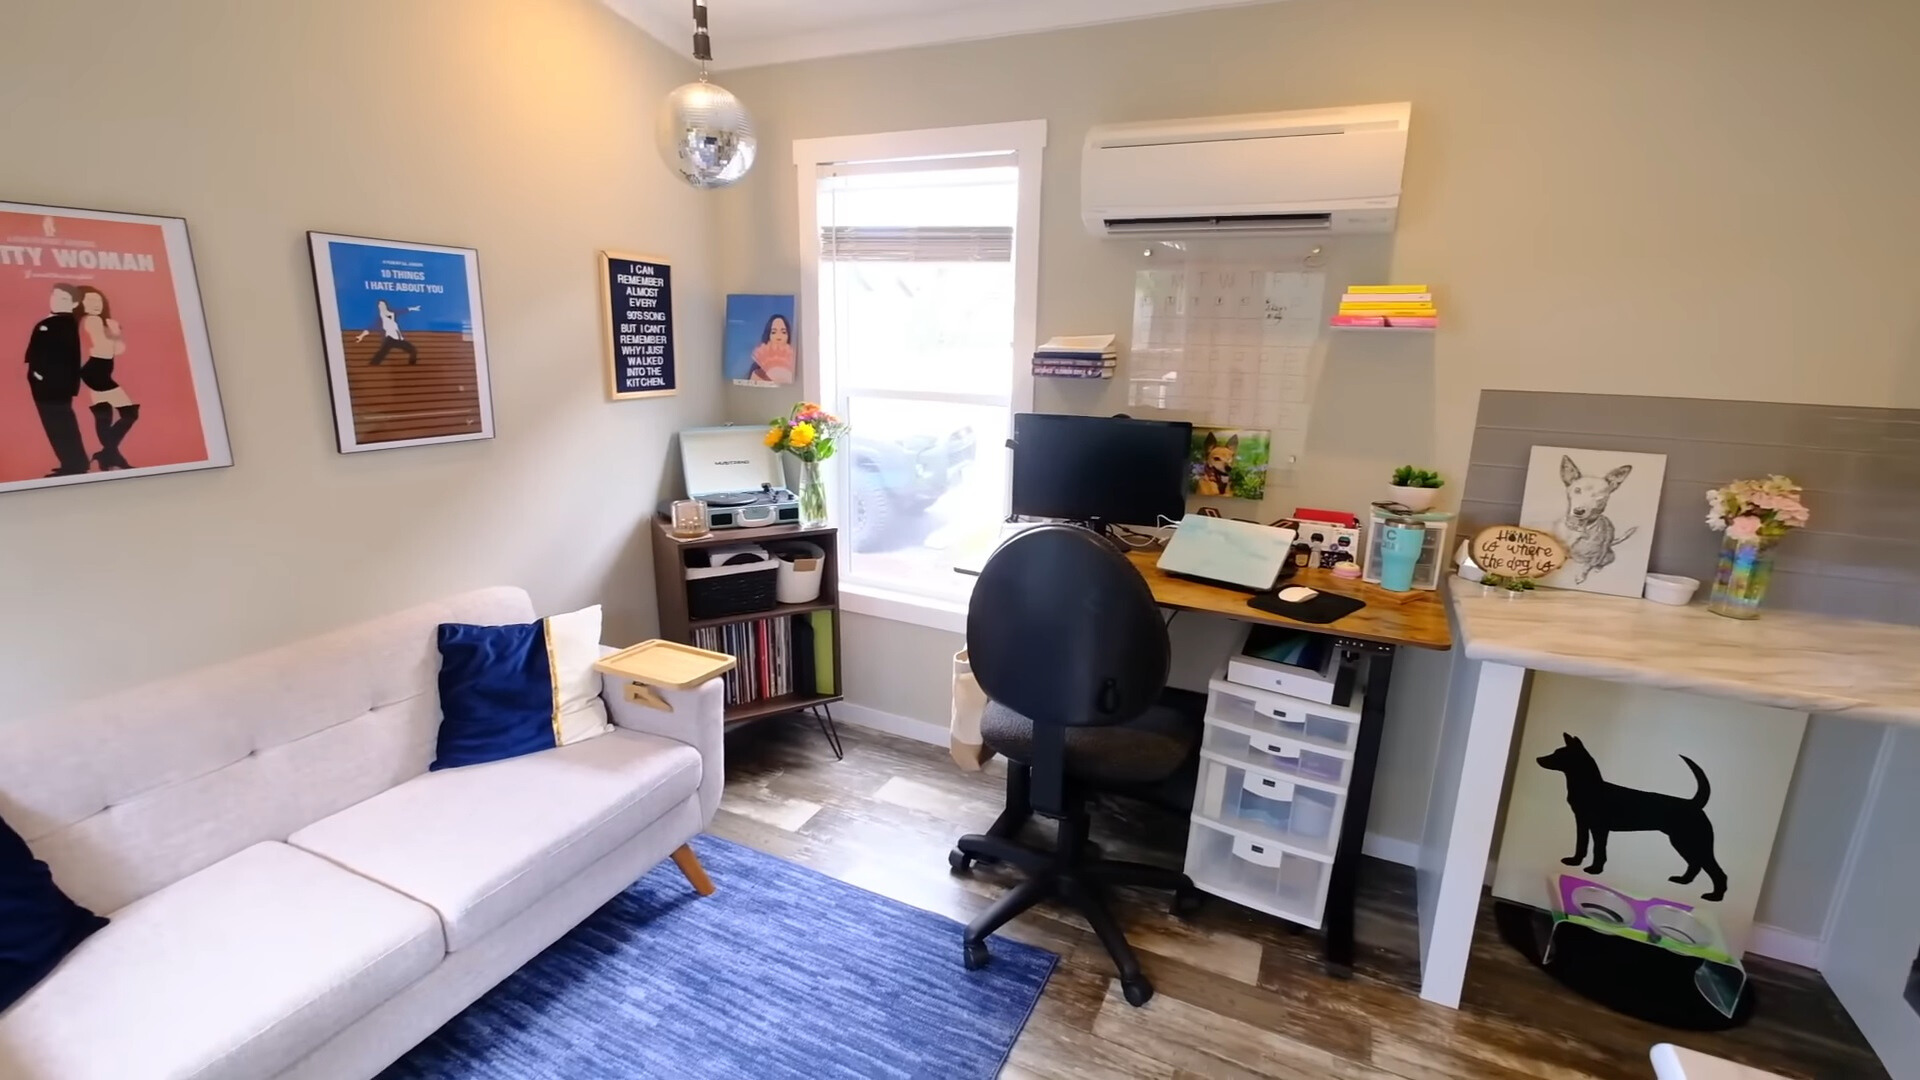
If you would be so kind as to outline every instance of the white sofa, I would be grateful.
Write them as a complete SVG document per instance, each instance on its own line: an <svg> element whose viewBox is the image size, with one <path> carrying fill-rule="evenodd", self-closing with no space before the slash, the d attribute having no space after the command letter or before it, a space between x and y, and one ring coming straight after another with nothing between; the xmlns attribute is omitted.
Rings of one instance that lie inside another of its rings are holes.
<svg viewBox="0 0 1920 1080"><path fill-rule="evenodd" d="M78 902L113 919L0 1018L0 1077L6 1080L370 1078L701 831L715 814L723 782L721 682L665 695L673 712L628 704L614 679L604 694L617 730L586 742L493 764L429 773L439 719L435 625L444 622L499 624L531 621L535 613L524 591L499 587L468 594L71 709L67 714L0 727L0 813L51 866L56 883Z"/></svg>

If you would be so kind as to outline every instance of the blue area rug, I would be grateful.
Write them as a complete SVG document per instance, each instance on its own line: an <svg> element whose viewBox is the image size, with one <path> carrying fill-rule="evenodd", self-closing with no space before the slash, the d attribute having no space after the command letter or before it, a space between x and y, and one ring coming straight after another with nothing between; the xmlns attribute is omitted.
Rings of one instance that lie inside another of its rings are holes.
<svg viewBox="0 0 1920 1080"><path fill-rule="evenodd" d="M950 919L885 898L766 854L708 835L692 842L718 889L712 897L697 897L673 863L666 861L382 1073L391 1080L606 1080L636 1078L993 1078L1002 1067L1059 958L1045 950L996 937L988 966L970 973L962 965L961 926Z"/></svg>

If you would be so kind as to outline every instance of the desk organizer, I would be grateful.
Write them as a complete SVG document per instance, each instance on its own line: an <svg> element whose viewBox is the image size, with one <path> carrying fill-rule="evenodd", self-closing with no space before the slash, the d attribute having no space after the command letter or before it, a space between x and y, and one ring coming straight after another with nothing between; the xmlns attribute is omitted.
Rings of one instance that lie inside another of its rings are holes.
<svg viewBox="0 0 1920 1080"><path fill-rule="evenodd" d="M1336 706L1229 682L1224 668L1211 681L1185 871L1199 889L1313 929L1321 925L1354 766L1362 703L1357 693L1350 705Z"/></svg>

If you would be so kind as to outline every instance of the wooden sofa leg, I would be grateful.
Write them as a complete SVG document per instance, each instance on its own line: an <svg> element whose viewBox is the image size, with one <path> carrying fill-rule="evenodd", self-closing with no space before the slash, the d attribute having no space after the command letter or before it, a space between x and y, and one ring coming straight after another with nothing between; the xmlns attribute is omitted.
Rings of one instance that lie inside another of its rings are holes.
<svg viewBox="0 0 1920 1080"><path fill-rule="evenodd" d="M713 895L715 887L691 847L687 845L683 845L672 853L673 860L697 893L702 896Z"/></svg>

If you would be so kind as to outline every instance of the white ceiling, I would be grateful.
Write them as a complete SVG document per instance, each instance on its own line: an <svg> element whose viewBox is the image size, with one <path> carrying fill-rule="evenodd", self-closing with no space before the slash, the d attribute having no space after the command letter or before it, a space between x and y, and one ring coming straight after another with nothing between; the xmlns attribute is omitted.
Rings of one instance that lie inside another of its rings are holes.
<svg viewBox="0 0 1920 1080"><path fill-rule="evenodd" d="M709 0L709 19L716 70L948 42L980 39L1076 26L1159 16L1204 9L1242 6L1266 0ZM666 44L691 55L692 0L604 0L608 5Z"/></svg>

